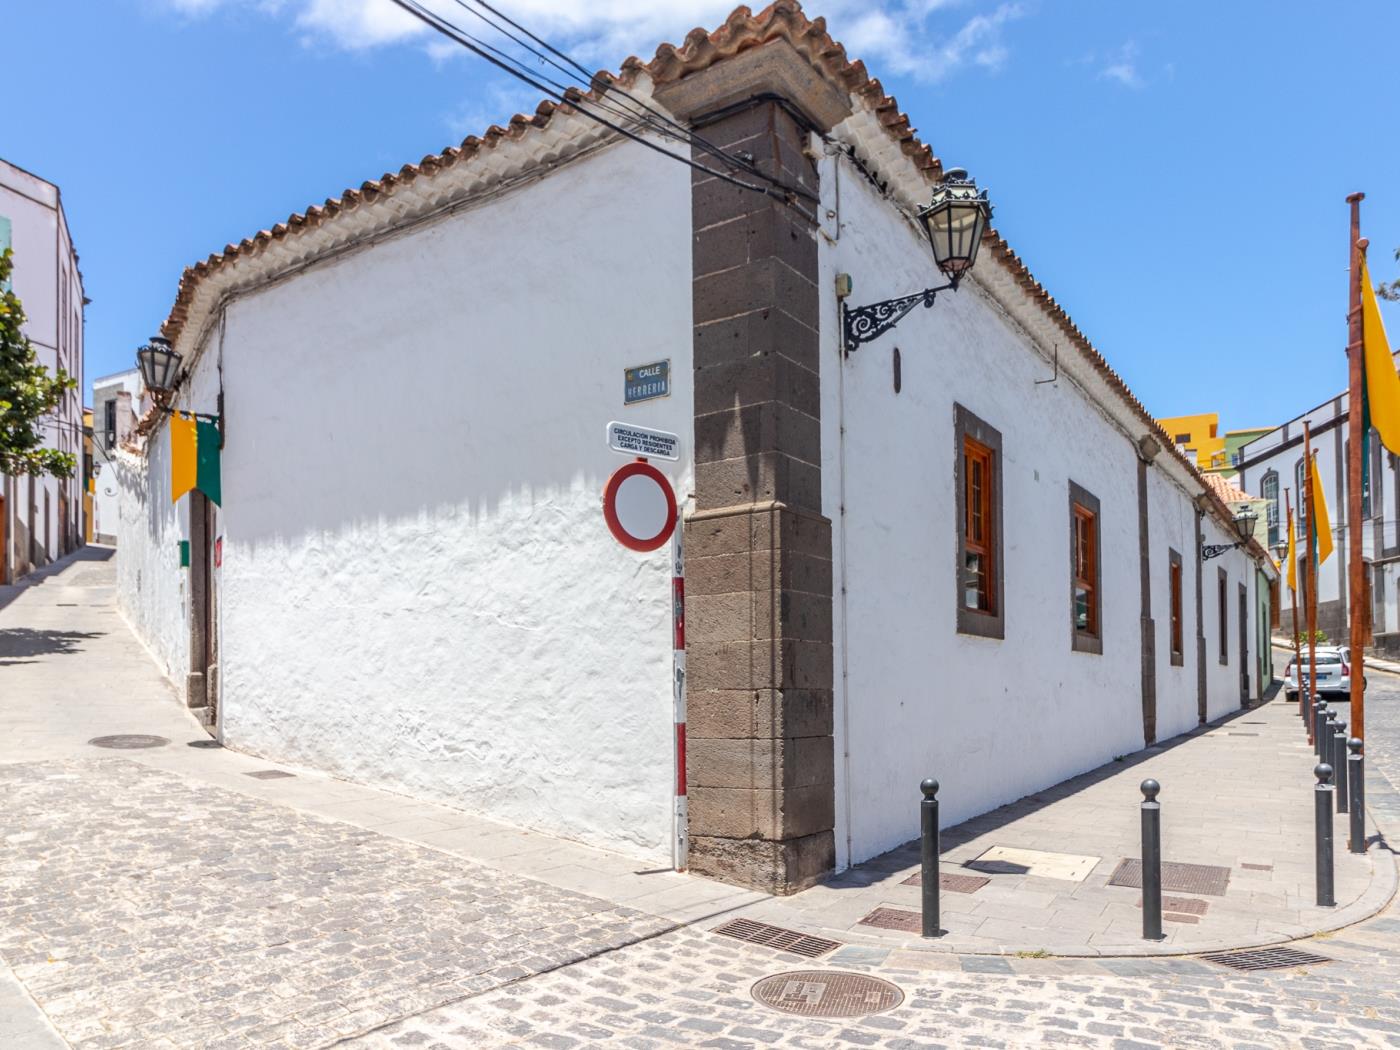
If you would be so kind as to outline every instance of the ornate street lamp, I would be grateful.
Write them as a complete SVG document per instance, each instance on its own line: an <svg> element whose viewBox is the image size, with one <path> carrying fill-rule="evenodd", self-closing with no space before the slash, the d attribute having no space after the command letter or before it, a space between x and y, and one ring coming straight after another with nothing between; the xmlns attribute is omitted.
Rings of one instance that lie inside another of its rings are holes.
<svg viewBox="0 0 1400 1050"><path fill-rule="evenodd" d="M174 351L166 337L154 336L137 351L137 359L144 385L156 399L172 393L178 381L181 355Z"/></svg>
<svg viewBox="0 0 1400 1050"><path fill-rule="evenodd" d="M1230 544L1221 544L1217 545L1207 544L1202 546L1202 555L1204 560L1208 560L1232 550L1245 546L1252 538L1259 515L1250 507L1246 506L1235 515L1234 522L1237 533L1240 537L1240 541Z"/></svg>
<svg viewBox="0 0 1400 1050"><path fill-rule="evenodd" d="M843 299L841 306L843 350L846 355L892 328L917 305L932 307L938 292L957 289L962 278L975 263L982 238L992 213L987 191L979 189L964 169L956 168L946 172L929 205L919 210L918 217L928 237L938 269L950 279L946 284L906 296L854 308L845 306L844 299L852 290L849 275L838 275L838 293Z"/></svg>

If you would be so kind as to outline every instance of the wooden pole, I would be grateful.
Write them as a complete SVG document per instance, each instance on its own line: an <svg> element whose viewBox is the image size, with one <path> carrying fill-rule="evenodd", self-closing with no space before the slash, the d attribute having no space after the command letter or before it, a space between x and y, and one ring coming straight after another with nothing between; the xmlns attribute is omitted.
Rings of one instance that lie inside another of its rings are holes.
<svg viewBox="0 0 1400 1050"><path fill-rule="evenodd" d="M1347 487L1348 493L1347 510L1349 617L1351 661L1350 696L1350 734L1364 741L1364 650L1368 634L1370 609L1365 599L1362 523L1363 429L1363 342L1360 269L1365 245L1360 240L1360 202L1365 198L1363 193L1354 193L1345 198L1350 206L1350 279L1348 359L1349 369Z"/></svg>
<svg viewBox="0 0 1400 1050"><path fill-rule="evenodd" d="M1296 589L1290 587L1292 616L1295 681L1300 683L1302 666L1301 651L1301 636L1298 619L1298 598ZM1287 516L1287 535L1289 539L1288 549L1292 554L1295 565L1291 568L1296 582L1296 545L1294 541L1294 524L1290 490L1284 487ZM1306 719L1305 706L1302 697L1302 692L1300 688L1298 692L1300 716ZM1287 566L1285 568L1285 581L1288 577ZM1290 556L1286 552L1285 557Z"/></svg>
<svg viewBox="0 0 1400 1050"><path fill-rule="evenodd" d="M1305 554L1306 626L1308 637L1309 667L1307 705L1311 707L1313 694L1316 688L1316 655L1317 569L1315 557L1315 507L1312 480L1313 464L1310 435L1310 423L1304 422L1305 451ZM1308 717L1309 743L1314 743L1313 720Z"/></svg>

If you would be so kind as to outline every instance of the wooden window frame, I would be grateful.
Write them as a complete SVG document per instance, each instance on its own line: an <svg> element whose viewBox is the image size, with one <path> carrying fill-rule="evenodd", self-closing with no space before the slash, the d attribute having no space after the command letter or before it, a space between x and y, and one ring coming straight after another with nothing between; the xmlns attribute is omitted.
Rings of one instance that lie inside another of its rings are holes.
<svg viewBox="0 0 1400 1050"><path fill-rule="evenodd" d="M1184 666L1184 638L1183 563L1181 554L1175 549L1169 548L1169 649L1171 666Z"/></svg>
<svg viewBox="0 0 1400 1050"><path fill-rule="evenodd" d="M1228 621L1229 598L1228 575L1223 568L1218 568L1218 614L1219 652L1218 656L1219 664L1223 666L1228 666L1229 660L1229 644Z"/></svg>
<svg viewBox="0 0 1400 1050"><path fill-rule="evenodd" d="M955 526L957 553L954 576L957 632L1001 641L1005 636L1005 595L1002 467L1002 438L1001 433L959 404L954 403L954 487L956 507ZM987 453L992 475L985 494L990 506L984 506L984 514L989 517L990 534L988 539L989 575L988 595L990 610L969 609L965 603L965 566L969 548L967 538L968 512L968 485L966 456L969 448Z"/></svg>
<svg viewBox="0 0 1400 1050"><path fill-rule="evenodd" d="M1102 602L1102 551L1100 501L1080 485L1071 480L1069 484L1069 560L1070 580L1069 603L1072 651L1101 655L1103 651L1102 644L1103 613ZM1078 525L1081 520L1087 520L1092 528L1089 577L1083 579L1091 598L1091 628L1086 630L1078 628L1076 592L1081 580L1079 573Z"/></svg>

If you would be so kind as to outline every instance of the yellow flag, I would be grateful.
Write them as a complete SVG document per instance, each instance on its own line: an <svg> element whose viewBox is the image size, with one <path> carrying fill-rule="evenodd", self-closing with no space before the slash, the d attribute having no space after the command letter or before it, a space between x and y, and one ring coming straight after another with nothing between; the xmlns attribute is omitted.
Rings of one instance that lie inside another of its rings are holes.
<svg viewBox="0 0 1400 1050"><path fill-rule="evenodd" d="M1310 466L1310 484L1312 493L1314 514L1313 529L1316 538L1318 565L1322 564L1333 552L1333 543L1331 527L1323 488L1317 466L1315 456Z"/></svg>
<svg viewBox="0 0 1400 1050"><path fill-rule="evenodd" d="M1400 454L1400 378L1395 367L1364 255L1361 262L1363 354L1370 421L1380 436L1382 442L1392 453Z"/></svg>
<svg viewBox="0 0 1400 1050"><path fill-rule="evenodd" d="M1295 536L1296 530L1293 526L1290 514L1288 533L1286 578L1288 588L1295 596L1297 592L1297 563L1295 547Z"/></svg>
<svg viewBox="0 0 1400 1050"><path fill-rule="evenodd" d="M171 454L171 498L173 503L194 488L197 482L197 426L195 418L181 413L171 414L169 427Z"/></svg>

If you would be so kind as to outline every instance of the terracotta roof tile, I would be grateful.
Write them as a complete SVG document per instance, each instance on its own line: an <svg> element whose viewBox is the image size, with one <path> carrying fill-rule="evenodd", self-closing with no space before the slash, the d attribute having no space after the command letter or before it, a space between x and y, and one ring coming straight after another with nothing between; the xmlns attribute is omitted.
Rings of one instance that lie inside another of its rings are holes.
<svg viewBox="0 0 1400 1050"><path fill-rule="evenodd" d="M870 106L883 129L927 181L934 182L942 176L942 165L929 146L919 140L908 116L859 60L850 61L843 46L828 35L824 18L808 19L795 0L778 0L756 14L744 6L737 7L716 30L693 29L679 46L663 42L649 62L631 56L622 63L619 74L599 73L588 93L572 90L565 98L596 99L609 82L628 86L644 73L657 86L684 77L746 50L780 38L786 40L828 80ZM365 183L287 220L184 270L171 313L161 329L174 342L186 321L197 286L214 271L283 238L328 221L338 214L394 193L399 186L450 167L549 124L556 113L573 107L546 100L530 115L515 114L507 128L492 124L481 138L469 136L460 144ZM986 230L985 245L1005 265L1028 296L1040 306L1111 387L1130 406L1149 432L1157 434L1164 450L1200 479L1196 465L1182 455L1126 384L995 229ZM1224 523L1232 518L1213 488L1203 483L1204 493Z"/></svg>

